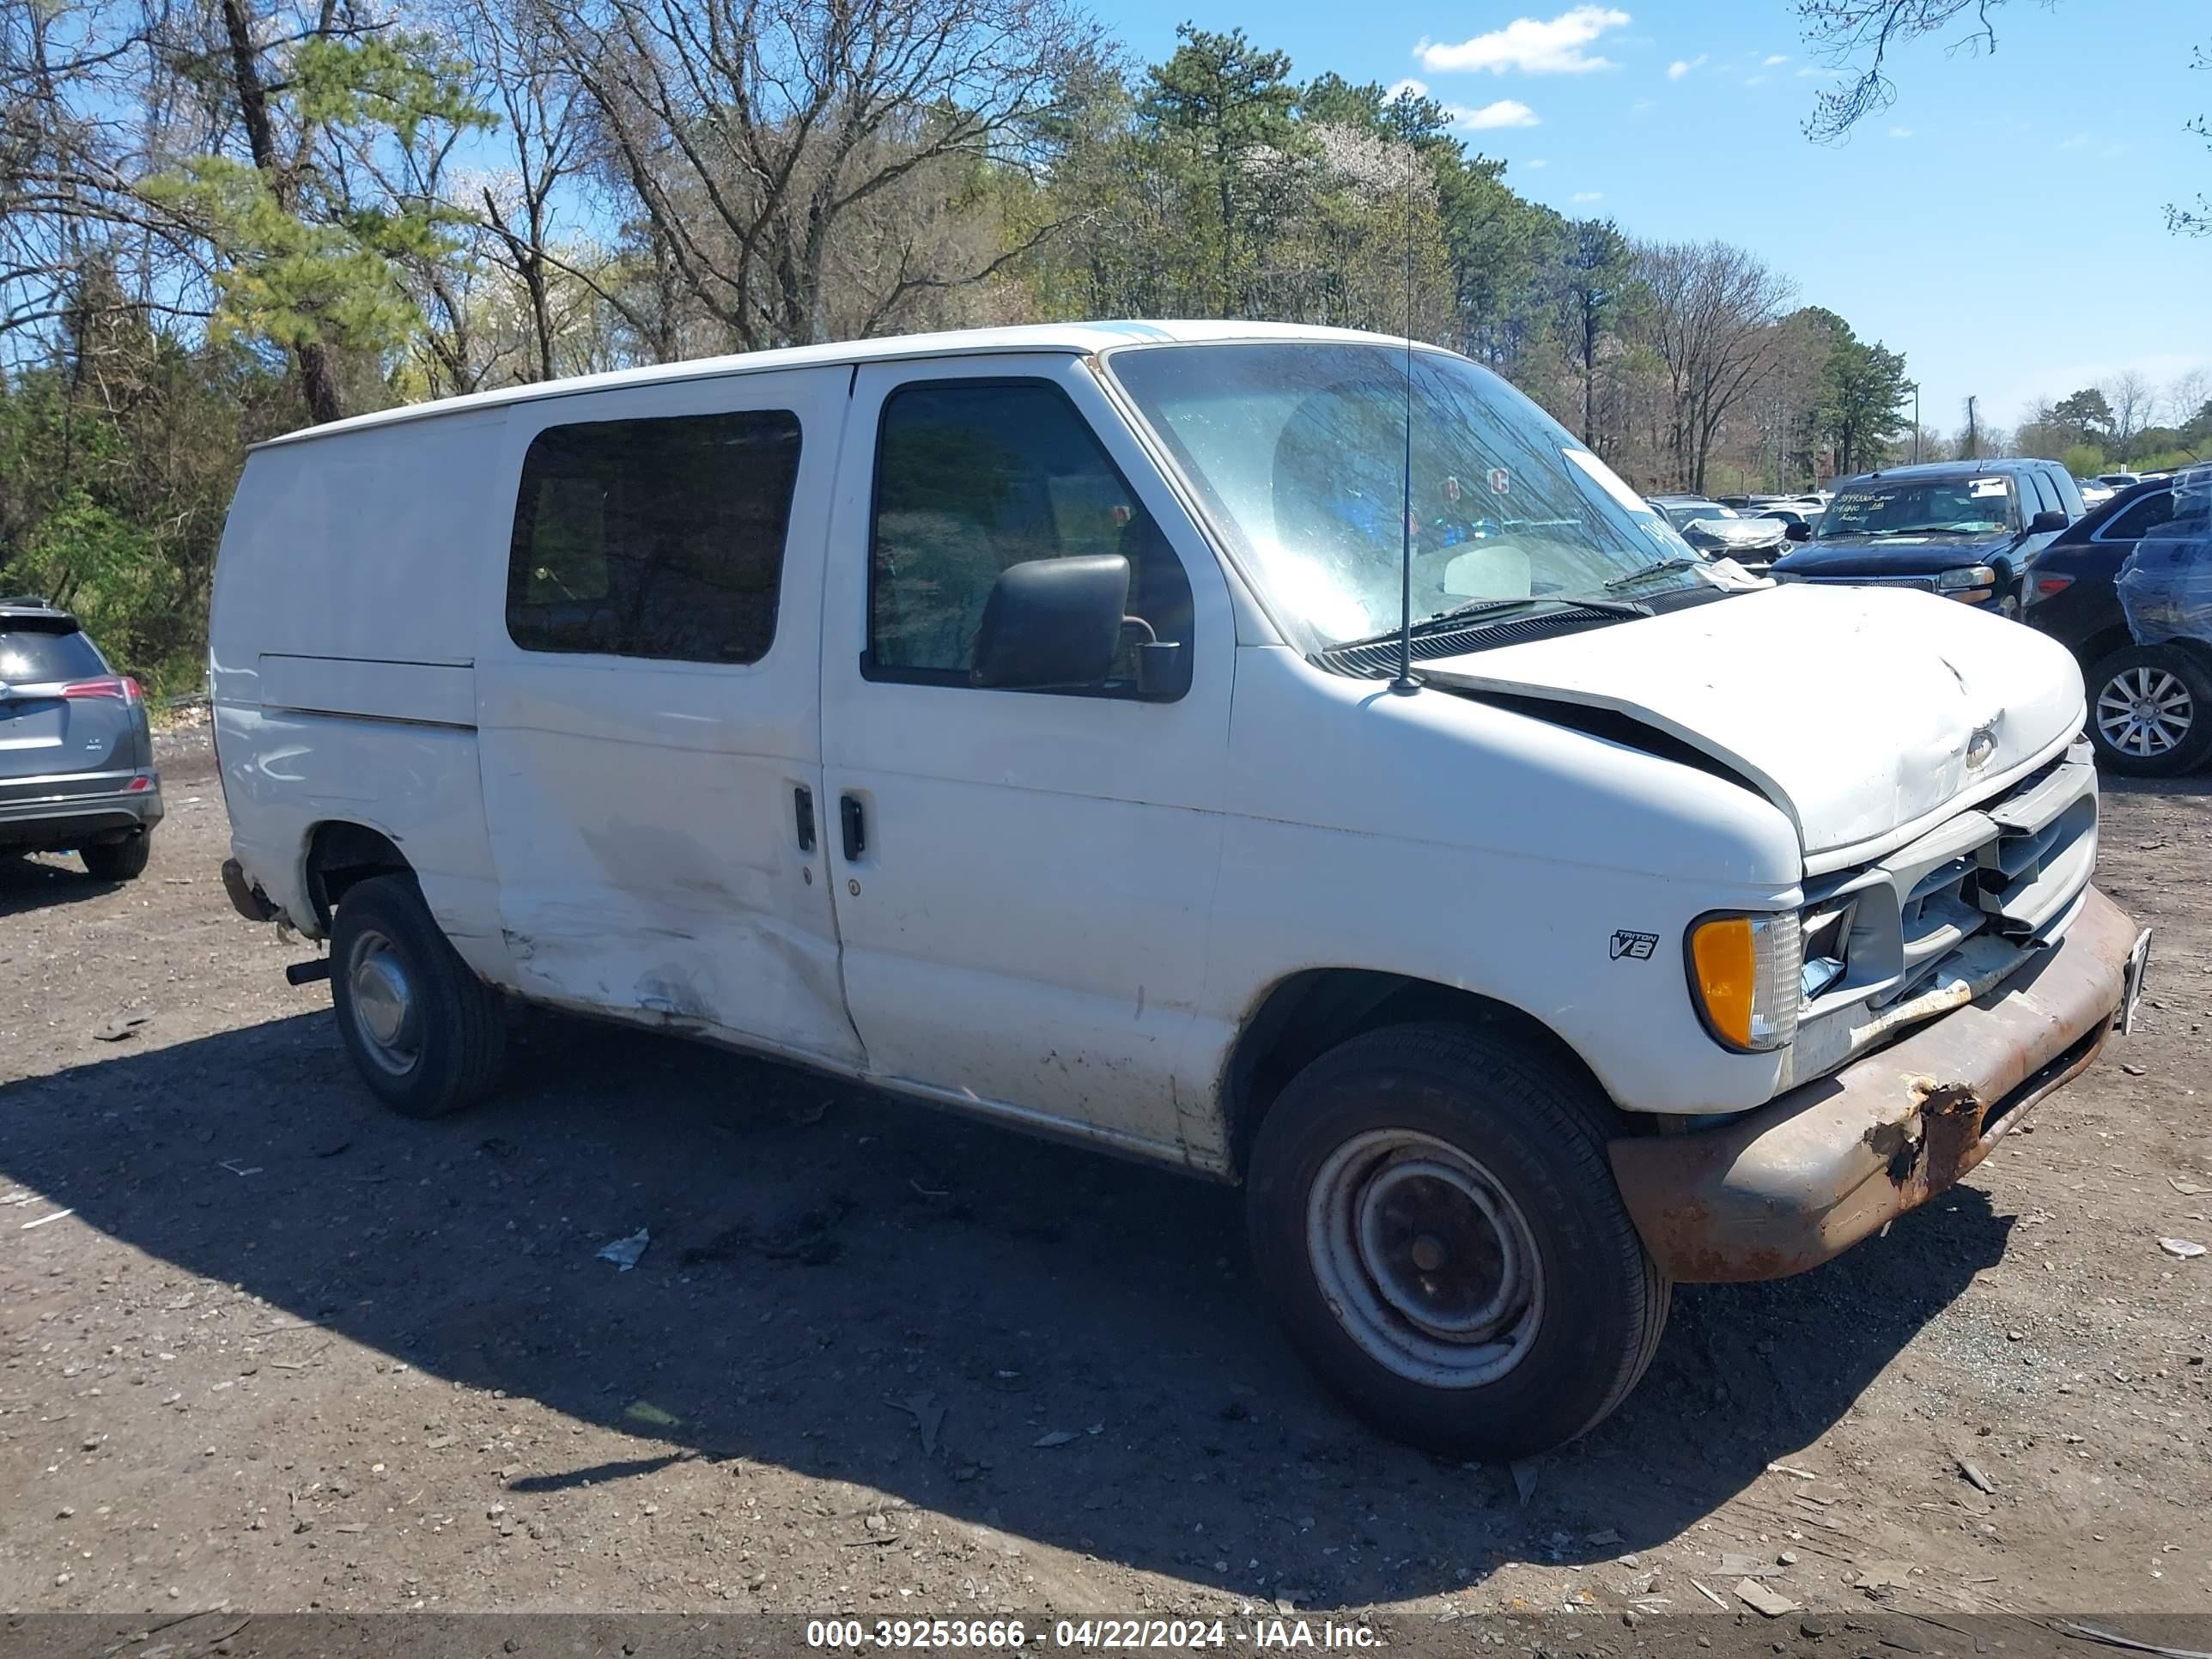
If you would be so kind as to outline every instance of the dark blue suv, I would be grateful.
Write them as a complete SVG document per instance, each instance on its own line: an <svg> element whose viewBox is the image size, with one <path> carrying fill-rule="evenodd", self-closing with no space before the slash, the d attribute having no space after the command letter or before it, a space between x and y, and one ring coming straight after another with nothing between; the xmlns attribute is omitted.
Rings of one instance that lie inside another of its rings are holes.
<svg viewBox="0 0 2212 1659"><path fill-rule="evenodd" d="M1812 538L1776 562L1770 573L1779 580L1916 587L2017 617L2032 595L2031 571L2039 553L2085 511L2076 484L2063 467L2051 461L2007 459L1934 463L1896 467L1837 482L1833 498Z"/></svg>

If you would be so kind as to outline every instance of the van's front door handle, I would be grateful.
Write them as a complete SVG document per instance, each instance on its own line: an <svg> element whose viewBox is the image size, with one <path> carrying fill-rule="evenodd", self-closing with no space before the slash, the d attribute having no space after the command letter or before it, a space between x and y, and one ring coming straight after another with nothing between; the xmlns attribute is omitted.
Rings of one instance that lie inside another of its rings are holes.
<svg viewBox="0 0 2212 1659"><path fill-rule="evenodd" d="M814 803L811 789L803 786L794 787L793 792L798 848L803 853L812 853L816 845L816 825Z"/></svg>
<svg viewBox="0 0 2212 1659"><path fill-rule="evenodd" d="M840 812L844 859L848 862L858 861L866 851L866 840L863 809L860 801L848 793L840 798Z"/></svg>

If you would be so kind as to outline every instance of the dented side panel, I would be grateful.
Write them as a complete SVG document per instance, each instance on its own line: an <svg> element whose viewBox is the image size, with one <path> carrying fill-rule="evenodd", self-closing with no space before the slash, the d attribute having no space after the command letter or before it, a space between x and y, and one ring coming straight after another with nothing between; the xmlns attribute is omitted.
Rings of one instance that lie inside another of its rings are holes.
<svg viewBox="0 0 2212 1659"><path fill-rule="evenodd" d="M495 544L487 548L477 684L483 788L497 872L499 921L513 983L527 997L803 1058L838 1069L859 1069L864 1054L846 1010L823 843L836 821L821 799L818 702L819 610L824 526L839 447L846 375L820 369L617 391L523 405L514 410L491 494L505 505ZM528 445L550 425L707 414L747 409L792 410L800 422L800 456L778 587L775 635L758 662L736 665L523 650L508 635L505 617L506 538ZM814 799L815 842L800 848L795 791Z"/></svg>

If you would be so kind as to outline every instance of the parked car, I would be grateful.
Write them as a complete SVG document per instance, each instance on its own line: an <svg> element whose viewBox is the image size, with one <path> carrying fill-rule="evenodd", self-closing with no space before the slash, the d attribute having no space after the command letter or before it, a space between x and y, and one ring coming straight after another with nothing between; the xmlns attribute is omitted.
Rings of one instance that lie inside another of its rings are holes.
<svg viewBox="0 0 2212 1659"><path fill-rule="evenodd" d="M1815 529L1825 509L1818 502L1784 502L1759 507L1753 510L1753 516L1778 520L1786 526L1802 526L1807 534L1790 539L1808 539L1812 532Z"/></svg>
<svg viewBox="0 0 2212 1659"><path fill-rule="evenodd" d="M2141 476L2132 471L2119 471L2098 475L2098 481L2109 488L2118 490L2129 488L2142 481Z"/></svg>
<svg viewBox="0 0 2212 1659"><path fill-rule="evenodd" d="M1648 497L1649 505L1679 532L1687 524L1701 518L1724 520L1737 516L1735 509L1709 497L1680 494L1665 494Z"/></svg>
<svg viewBox="0 0 2212 1659"><path fill-rule="evenodd" d="M1387 1431L1464 1454L1518 1455L1572 1437L1614 1409L1654 1353L1674 1280L1756 1280L1811 1268L1949 1187L2040 1097L2089 1063L2141 986L2139 933L2091 884L2098 801L2075 668L2055 642L1912 593L1728 585L1585 447L1493 374L1451 353L1366 334L1239 322L1031 327L815 346L506 389L301 431L252 451L225 525L210 618L216 744L233 834L223 882L240 913L326 940L338 1032L368 1089L404 1115L449 1113L495 1086L508 997L676 1031L1243 1186L1259 1284L1316 1371Z"/></svg>
<svg viewBox="0 0 2212 1659"><path fill-rule="evenodd" d="M2148 480L2121 493L2068 528L2045 549L2035 568L2035 599L2025 619L2070 649L2082 670L2088 692L2090 717L2087 730L2101 763L2121 773L2172 776L2195 769L2212 754L2212 650L2187 639L2140 645L2131 633L2113 582L2140 538L2173 518L2173 493L2171 480Z"/></svg>
<svg viewBox="0 0 2212 1659"><path fill-rule="evenodd" d="M115 672L72 615L35 598L0 599L0 854L39 851L75 851L91 876L113 882L135 878L148 865L153 829L164 815L146 705L137 681Z"/></svg>
<svg viewBox="0 0 2212 1659"><path fill-rule="evenodd" d="M2026 459L1925 463L1868 474L1840 483L1812 539L1776 562L1771 574L1792 582L1901 586L1929 592L2017 617L2027 602L2029 574L2042 549L2082 512L2072 477L2054 463Z"/></svg>
<svg viewBox="0 0 2212 1659"><path fill-rule="evenodd" d="M2083 479L2077 477L2075 482L2086 509L2092 509L2112 499L2117 492L2112 487L2094 479Z"/></svg>

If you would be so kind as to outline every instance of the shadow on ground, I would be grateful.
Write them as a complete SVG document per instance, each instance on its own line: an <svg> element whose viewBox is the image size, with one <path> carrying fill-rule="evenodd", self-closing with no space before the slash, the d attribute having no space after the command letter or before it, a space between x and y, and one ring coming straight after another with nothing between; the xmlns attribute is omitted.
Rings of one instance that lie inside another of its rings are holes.
<svg viewBox="0 0 2212 1659"><path fill-rule="evenodd" d="M90 878L70 855L64 859L51 855L36 859L0 848L0 919L50 907L69 904L101 897L114 891L119 884Z"/></svg>
<svg viewBox="0 0 2212 1659"><path fill-rule="evenodd" d="M513 1483L532 1492L647 1474L677 1458L748 1459L868 1483L926 1508L1133 1566L1243 1589L1248 1559L1314 1564L1269 1591L1318 1608L1462 1588L1507 1559L1595 1559L1673 1537L1824 1431L1923 1326L2002 1255L2010 1222L1964 1188L1819 1273L1776 1285L1683 1291L1657 1362L1625 1409L1578 1446L1547 1460L1534 1500L1520 1506L1508 1472L1440 1462L1376 1439L1318 1395L1261 1310L1245 1258L1236 1193L1018 1137L702 1047L613 1030L531 1020L505 1096L460 1118L416 1125L384 1115L350 1078L328 1017L314 1014L125 1055L0 1090L0 1176L37 1188L118 1238L434 1373L665 1443L631 1463L536 1470ZM647 1227L653 1243L634 1273L593 1259L600 1244ZM945 1413L932 1453L902 1401Z"/></svg>

